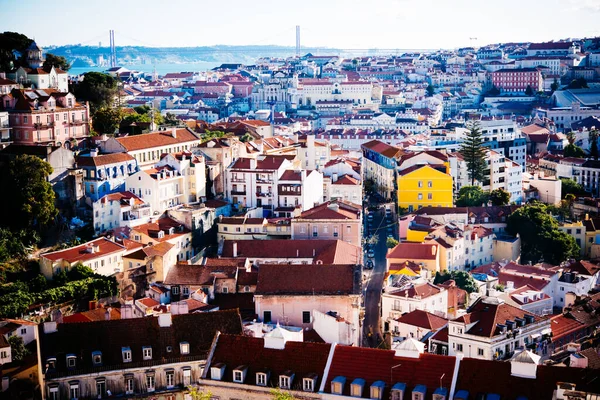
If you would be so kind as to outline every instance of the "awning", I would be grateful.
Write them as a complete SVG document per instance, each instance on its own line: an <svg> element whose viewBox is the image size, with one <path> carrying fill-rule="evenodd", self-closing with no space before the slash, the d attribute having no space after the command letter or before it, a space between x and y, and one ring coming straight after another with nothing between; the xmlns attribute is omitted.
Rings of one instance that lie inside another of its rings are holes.
<svg viewBox="0 0 600 400"><path fill-rule="evenodd" d="M550 335L552 332L551 328L547 328L543 330L542 330L541 334L544 335Z"/></svg>
<svg viewBox="0 0 600 400"><path fill-rule="evenodd" d="M532 339L536 339L541 337L541 334L539 333L534 333L536 334L532 334L531 337Z"/></svg>

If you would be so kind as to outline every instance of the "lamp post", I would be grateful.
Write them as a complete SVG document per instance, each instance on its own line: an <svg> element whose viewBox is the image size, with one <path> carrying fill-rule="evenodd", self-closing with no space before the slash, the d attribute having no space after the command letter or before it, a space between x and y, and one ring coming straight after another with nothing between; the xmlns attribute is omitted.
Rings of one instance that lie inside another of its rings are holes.
<svg viewBox="0 0 600 400"><path fill-rule="evenodd" d="M396 368L401 366L403 364L397 364L399 365L392 366L390 370L390 384L392 384L393 380L393 370Z"/></svg>

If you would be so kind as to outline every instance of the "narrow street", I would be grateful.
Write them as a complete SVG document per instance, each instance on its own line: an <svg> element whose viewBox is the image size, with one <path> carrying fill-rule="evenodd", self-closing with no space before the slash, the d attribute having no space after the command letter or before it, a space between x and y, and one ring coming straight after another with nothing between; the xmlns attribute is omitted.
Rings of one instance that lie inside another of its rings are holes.
<svg viewBox="0 0 600 400"><path fill-rule="evenodd" d="M384 275L386 268L386 260L387 248L386 244L387 234L387 224L385 218L385 208L381 206L377 211L370 211L375 215L372 224L374 233L379 237L378 243L374 247L375 252L374 267L372 270L364 270L367 277L364 293L365 316L364 321L364 346L377 347L381 341L380 310L380 305ZM397 237L397 225L394 225L394 237ZM391 221L395 221L395 216L393 216ZM364 234L368 236L369 232Z"/></svg>

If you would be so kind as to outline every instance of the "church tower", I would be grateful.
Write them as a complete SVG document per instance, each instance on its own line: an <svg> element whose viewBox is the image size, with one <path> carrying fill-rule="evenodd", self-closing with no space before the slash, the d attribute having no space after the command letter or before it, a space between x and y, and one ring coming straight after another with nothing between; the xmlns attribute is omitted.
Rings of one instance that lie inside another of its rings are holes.
<svg viewBox="0 0 600 400"><path fill-rule="evenodd" d="M34 40L27 50L27 62L30 68L41 68L43 65L45 60L43 56L43 52L41 48L37 45Z"/></svg>

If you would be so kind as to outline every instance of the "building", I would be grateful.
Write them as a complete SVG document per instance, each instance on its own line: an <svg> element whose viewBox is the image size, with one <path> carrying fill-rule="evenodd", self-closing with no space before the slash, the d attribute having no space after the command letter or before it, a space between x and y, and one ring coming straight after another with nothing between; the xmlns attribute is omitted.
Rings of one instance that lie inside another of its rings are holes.
<svg viewBox="0 0 600 400"><path fill-rule="evenodd" d="M310 209L322 202L323 198L323 174L316 170L302 170L287 170L278 178L277 191L277 202L278 206L275 210L279 216L290 216L292 211L296 208L300 208L303 211Z"/></svg>
<svg viewBox="0 0 600 400"><path fill-rule="evenodd" d="M536 68L515 68L513 69L502 69L492 72L491 75L492 84L499 89L506 92L518 93L527 91L528 86L535 93L543 90L543 79L541 71Z"/></svg>
<svg viewBox="0 0 600 400"><path fill-rule="evenodd" d="M129 235L129 239L144 244L155 245L160 243L167 242L175 246L177 254L177 261L183 261L188 260L195 255L195 250L192 244L192 232L181 223L169 217L161 217L155 221L132 227ZM165 270L165 275L169 272Z"/></svg>
<svg viewBox="0 0 600 400"><path fill-rule="evenodd" d="M68 149L76 149L85 145L84 141L89 135L90 128L89 123L89 106L77 103L74 95L67 92L61 92L51 89L40 90L22 89L13 89L10 93L2 96L1 100L5 110L9 112L10 125L12 129L12 139L15 143L64 146Z"/></svg>
<svg viewBox="0 0 600 400"><path fill-rule="evenodd" d="M305 328L313 328L313 311L329 314L348 323L352 327L353 336L350 342L354 345L361 343L361 333L362 329L360 321L361 305L361 278L360 267L355 265L299 264L288 265L262 264L258 270L258 280L254 298L256 313L263 322L268 323L273 322Z"/></svg>
<svg viewBox="0 0 600 400"><path fill-rule="evenodd" d="M311 239L342 240L352 244L358 247L362 246L362 211L361 206L343 201L330 201L303 212L291 220L292 239Z"/></svg>
<svg viewBox="0 0 600 400"><path fill-rule="evenodd" d="M102 237L89 242L63 250L45 253L40 256L40 272L48 279L61 272L68 272L74 265L81 264L87 266L97 273L103 275L109 276L123 271L123 263L122 259L126 249L125 247L108 239Z"/></svg>
<svg viewBox="0 0 600 400"><path fill-rule="evenodd" d="M242 334L242 328L239 313L235 310L177 315L163 314L156 317L136 318L69 324L45 323L40 338L40 350L38 354L38 365L45 370L42 379L42 397L46 399L79 398L102 398L110 396L153 396L164 393L173 397L199 379L202 375L216 333Z"/></svg>
<svg viewBox="0 0 600 400"><path fill-rule="evenodd" d="M129 227L142 224L147 223L152 216L152 211L150 206L138 197L132 193L127 191L114 193L105 195L92 204L93 226L96 233L100 233L121 227Z"/></svg>
<svg viewBox="0 0 600 400"><path fill-rule="evenodd" d="M76 160L77 166L83 170L86 197L92 203L104 196L108 194L124 190L126 178L137 171L137 165L135 159L130 155L126 153L98 154L97 149L92 149L89 155L83 156L78 156Z"/></svg>
<svg viewBox="0 0 600 400"><path fill-rule="evenodd" d="M431 275L435 275L436 272L441 271L440 266L440 256L437 243L421 243L401 242L392 249L388 250L388 254L386 255L387 263L387 270L397 269L393 264L401 264L407 261L414 262L430 272Z"/></svg>
<svg viewBox="0 0 600 400"><path fill-rule="evenodd" d="M452 176L446 172L448 167L442 165L414 165L398 172L398 206L411 212L427 206L440 207L452 207L453 203L453 183Z"/></svg>
<svg viewBox="0 0 600 400"><path fill-rule="evenodd" d="M39 89L44 90L49 89L53 89L63 93L68 92L68 76L66 72L52 66L47 68L43 66L45 59L43 55L43 51L34 40L30 46L26 49L27 53L25 57L28 67L20 67L16 70L8 74L9 77L21 85L30 86L35 89Z"/></svg>
<svg viewBox="0 0 600 400"><path fill-rule="evenodd" d="M418 309L411 312L406 312L399 317L390 321L389 326L391 331L394 336L405 338L412 338L420 341L434 333L447 325L448 320L437 315Z"/></svg>
<svg viewBox="0 0 600 400"><path fill-rule="evenodd" d="M324 80L306 80L299 83L297 89L299 93L298 100L298 106L313 106L322 101L351 101L353 105L365 105L372 104L373 88L373 83L369 82L356 81L340 82L332 82Z"/></svg>
<svg viewBox="0 0 600 400"><path fill-rule="evenodd" d="M401 149L389 145L378 140L373 140L360 145L363 152L363 166L364 180L372 182L373 189L382 196L387 199L392 198L396 188L396 169L399 160L403 153Z"/></svg>
<svg viewBox="0 0 600 400"><path fill-rule="evenodd" d="M23 340L23 344L26 346L37 339L37 331L35 322L19 319L4 319L0 321L0 334L8 341L9 337L15 336L19 337Z"/></svg>
<svg viewBox="0 0 600 400"><path fill-rule="evenodd" d="M190 151L200 144L200 140L190 129L173 128L167 131L160 131L137 135L118 137L112 137L101 143L101 150L106 153L126 153L135 158L140 169L150 169L160 161L164 154L169 154Z"/></svg>
<svg viewBox="0 0 600 400"><path fill-rule="evenodd" d="M516 351L521 348L532 349L546 355L546 351L541 349L550 341L550 319L528 313L520 308L504 303L495 298L487 297L482 297L469 307L466 314L454 320L448 322L448 335L449 355L464 354L465 357L489 360L499 360L511 358Z"/></svg>

